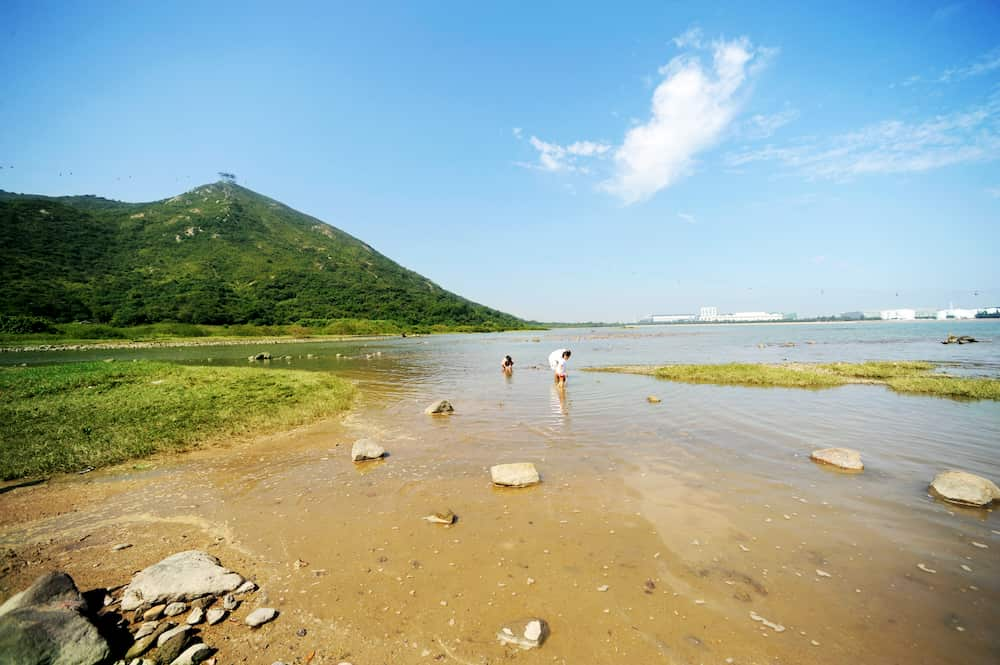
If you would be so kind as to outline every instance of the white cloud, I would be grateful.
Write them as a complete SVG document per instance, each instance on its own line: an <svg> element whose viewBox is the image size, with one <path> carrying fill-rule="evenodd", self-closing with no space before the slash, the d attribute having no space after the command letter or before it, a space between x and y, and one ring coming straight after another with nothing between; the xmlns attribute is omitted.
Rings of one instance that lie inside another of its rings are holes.
<svg viewBox="0 0 1000 665"><path fill-rule="evenodd" d="M703 45L703 34L701 29L696 26L692 26L679 36L673 38L672 40L676 47L681 49L686 48L701 48Z"/></svg>
<svg viewBox="0 0 1000 665"><path fill-rule="evenodd" d="M678 212L677 215L679 219L683 222L687 224L697 224L697 220L694 215L691 214Z"/></svg>
<svg viewBox="0 0 1000 665"><path fill-rule="evenodd" d="M570 172L588 173L589 169L585 166L580 165L579 157L599 157L607 152L612 148L608 144L590 141L577 141L566 146L544 141L535 136L530 136L529 142L538 152L538 163L532 163L518 162L519 166L553 172L565 171ZM519 139L521 134L516 134Z"/></svg>
<svg viewBox="0 0 1000 665"><path fill-rule="evenodd" d="M627 204L645 200L672 184L691 170L693 157L716 143L736 116L749 77L771 52L755 48L746 37L729 41L716 41L711 46L713 52L711 66L706 69L698 57L688 54L677 56L658 71L664 79L654 90L650 118L627 132L623 145L615 151L616 173L601 185L602 189L619 197ZM689 31L674 40L679 46L700 43L700 37Z"/></svg>
<svg viewBox="0 0 1000 665"><path fill-rule="evenodd" d="M796 109L787 109L780 112L768 115L758 114L750 117L744 125L742 132L747 138L758 139L767 138L771 136L780 128L796 120L799 116L799 111Z"/></svg>
<svg viewBox="0 0 1000 665"><path fill-rule="evenodd" d="M513 136L518 139L521 139L523 134L522 128L518 127L514 127L512 130Z"/></svg>
<svg viewBox="0 0 1000 665"><path fill-rule="evenodd" d="M950 84L981 76L987 75L1000 69L1000 47L996 47L984 53L970 63L961 66L951 67L944 70L939 74L915 75L909 77L900 84L904 87L908 87L919 84Z"/></svg>
<svg viewBox="0 0 1000 665"><path fill-rule="evenodd" d="M775 162L809 177L845 181L861 175L921 172L956 164L997 159L1000 155L1000 98L993 98L986 104L961 111L939 115L927 120L916 122L889 120L870 125L859 130L817 141L805 141L782 147L771 146L727 155L726 161L731 167L756 162Z"/></svg>
<svg viewBox="0 0 1000 665"><path fill-rule="evenodd" d="M994 187L987 188L986 192L994 198L1000 199L1000 186Z"/></svg>

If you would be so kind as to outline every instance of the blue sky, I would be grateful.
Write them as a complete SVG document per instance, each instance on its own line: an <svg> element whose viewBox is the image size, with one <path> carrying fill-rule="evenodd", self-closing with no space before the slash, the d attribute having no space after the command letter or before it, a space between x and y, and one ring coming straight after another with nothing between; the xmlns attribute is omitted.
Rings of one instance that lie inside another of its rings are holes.
<svg viewBox="0 0 1000 665"><path fill-rule="evenodd" d="M813 314L888 307L1000 306L1000 12L996 2L764 3L522 3L378 3L51 3L6 1L0 14L0 189L55 195L89 193L131 201L158 200L216 179L217 170L234 171L240 183L345 229L396 261L465 296L524 317L541 320L631 320L652 313L686 313L708 304L725 311L764 310Z"/></svg>

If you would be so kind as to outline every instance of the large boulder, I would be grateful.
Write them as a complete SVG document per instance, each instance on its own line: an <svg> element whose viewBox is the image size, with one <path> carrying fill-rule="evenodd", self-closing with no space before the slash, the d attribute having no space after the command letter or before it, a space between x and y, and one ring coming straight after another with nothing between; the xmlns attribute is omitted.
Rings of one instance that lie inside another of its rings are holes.
<svg viewBox="0 0 1000 665"><path fill-rule="evenodd" d="M949 502L980 507L989 505L993 500L1000 500L1000 488L990 480L967 472L955 470L948 470L938 474L931 483L930 489L939 496Z"/></svg>
<svg viewBox="0 0 1000 665"><path fill-rule="evenodd" d="M57 572L41 576L26 590L12 597L0 607L0 662L21 665L93 665L104 662L111 655L108 644L86 615L86 604L69 575Z"/></svg>
<svg viewBox="0 0 1000 665"><path fill-rule="evenodd" d="M515 463L496 465L490 468L492 482L497 485L503 486L518 487L530 485L540 482L539 474L533 464L525 462L526 463Z"/></svg>
<svg viewBox="0 0 1000 665"><path fill-rule="evenodd" d="M175 554L137 573L126 588L121 601L122 610L129 611L143 606L191 600L206 595L220 595L234 590L244 582L242 576L223 567L217 558L202 551L192 550Z"/></svg>
<svg viewBox="0 0 1000 665"><path fill-rule="evenodd" d="M813 451L810 457L814 461L835 466L844 469L854 471L860 471L864 469L860 454L858 451L846 448L829 448Z"/></svg>
<svg viewBox="0 0 1000 665"><path fill-rule="evenodd" d="M63 572L54 571L43 575L38 578L26 589L14 595L0 606L0 616L19 608L64 601L83 603L83 598L71 577Z"/></svg>

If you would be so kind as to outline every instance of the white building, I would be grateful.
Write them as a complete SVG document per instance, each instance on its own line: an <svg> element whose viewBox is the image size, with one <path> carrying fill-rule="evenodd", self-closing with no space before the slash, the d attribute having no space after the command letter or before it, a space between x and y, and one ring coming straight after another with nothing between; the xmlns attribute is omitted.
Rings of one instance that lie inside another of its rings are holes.
<svg viewBox="0 0 1000 665"><path fill-rule="evenodd" d="M730 314L719 315L716 320L720 321L739 322L750 322L773 321L778 321L783 320L784 316L780 313L772 313L760 311L754 311L752 312L738 312Z"/></svg>
<svg viewBox="0 0 1000 665"><path fill-rule="evenodd" d="M956 309L952 308L950 309L937 310L936 319L940 320L951 319L974 319L978 310L970 309Z"/></svg>
<svg viewBox="0 0 1000 665"><path fill-rule="evenodd" d="M700 312L698 318L699 321L714 321L718 320L718 312L717 307L701 307Z"/></svg>
<svg viewBox="0 0 1000 665"><path fill-rule="evenodd" d="M916 311L913 309L894 309L892 310L880 310L880 318L883 320L916 320Z"/></svg>
<svg viewBox="0 0 1000 665"><path fill-rule="evenodd" d="M670 323L690 321L694 321L698 318L693 314L669 315L657 315L650 315L649 320L653 323Z"/></svg>

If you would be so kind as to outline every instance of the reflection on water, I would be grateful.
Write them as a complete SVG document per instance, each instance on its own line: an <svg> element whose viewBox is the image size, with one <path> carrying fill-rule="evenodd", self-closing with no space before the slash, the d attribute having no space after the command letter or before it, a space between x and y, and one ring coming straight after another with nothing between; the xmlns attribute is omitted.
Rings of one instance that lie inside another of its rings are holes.
<svg viewBox="0 0 1000 665"><path fill-rule="evenodd" d="M958 509L927 496L927 485L938 471L955 467L1000 480L1000 404L895 394L882 386L851 385L828 390L758 389L660 382L650 377L580 372L584 366L702 362L815 362L918 359L949 363L948 371L1000 377L1000 321L823 325L695 326L576 330L268 346L273 355L290 357L253 366L260 371L284 367L333 372L359 382L363 395L348 423L353 436L376 435L392 457L361 469L340 467L327 439L308 440L300 455L283 455L268 472L267 487L279 496L308 487L310 515L300 521L283 513L267 523L248 505L246 522L279 542L295 542L306 559L329 557L329 543L317 541L316 523L354 528L351 518L363 520L354 567L329 582L349 589L366 555L395 542L404 563L415 549L428 569L441 569L417 594L366 600L377 617L384 607L414 602L419 621L399 629L431 636L449 620L435 594L449 586L482 616L461 634L489 637L493 622L532 612L546 612L554 627L552 643L525 662L588 662L585 654L602 654L595 662L723 662L729 653L746 656L736 662L829 663L994 663L1000 661L1000 636L994 628L1000 601L1000 527L993 511ZM196 364L245 365L257 346L5 355L0 362L151 358ZM487 491L482 471L493 463L533 461L545 482L529 493ZM443 498L461 516L444 558L434 532L393 528L438 507ZM862 451L865 473L847 476L809 462L810 450L839 445ZM559 347L572 347L575 366L565 392L554 387L546 356ZM443 398L455 404L455 416L430 418L421 412L428 402ZM514 587L522 570L506 571L518 552L538 585ZM779 636L747 618L750 611L790 627ZM516 376L496 376L496 360L509 353L517 362ZM960 346L939 344L949 333L996 341ZM224 476L245 474L246 461L234 461ZM657 585L653 595L642 588L647 577ZM663 403L649 404L645 396L655 391ZM389 662L418 662L410 655Z"/></svg>

